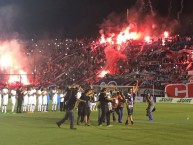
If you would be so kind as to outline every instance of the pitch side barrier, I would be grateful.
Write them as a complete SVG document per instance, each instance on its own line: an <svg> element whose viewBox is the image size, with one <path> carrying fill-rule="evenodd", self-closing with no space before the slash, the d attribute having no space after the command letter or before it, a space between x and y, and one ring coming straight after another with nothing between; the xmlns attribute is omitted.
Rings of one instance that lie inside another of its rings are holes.
<svg viewBox="0 0 193 145"><path fill-rule="evenodd" d="M156 98L156 102L161 103L180 103L193 104L193 82L189 82L191 83L183 84L168 84L165 88L165 97L158 97Z"/></svg>
<svg viewBox="0 0 193 145"><path fill-rule="evenodd" d="M156 102L159 103L182 103L189 104L193 104L193 98L173 98L169 97L171 98L165 97L156 97Z"/></svg>
<svg viewBox="0 0 193 145"><path fill-rule="evenodd" d="M190 83L182 84L168 84L165 88L165 97L158 97L156 98L156 102L165 103L182 103L193 104L193 82L188 82Z"/></svg>
<svg viewBox="0 0 193 145"><path fill-rule="evenodd" d="M165 88L165 97L174 98L193 98L193 82L189 82L191 83L181 84L168 84Z"/></svg>

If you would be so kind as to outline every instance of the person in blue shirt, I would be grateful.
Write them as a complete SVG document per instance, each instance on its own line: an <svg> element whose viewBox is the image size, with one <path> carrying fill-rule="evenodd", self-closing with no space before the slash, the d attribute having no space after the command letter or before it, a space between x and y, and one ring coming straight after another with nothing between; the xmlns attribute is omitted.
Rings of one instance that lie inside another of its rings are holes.
<svg viewBox="0 0 193 145"><path fill-rule="evenodd" d="M58 109L56 109L58 112L60 104L60 100L61 90L59 89L57 89L58 93L57 91L57 107L56 108Z"/></svg>

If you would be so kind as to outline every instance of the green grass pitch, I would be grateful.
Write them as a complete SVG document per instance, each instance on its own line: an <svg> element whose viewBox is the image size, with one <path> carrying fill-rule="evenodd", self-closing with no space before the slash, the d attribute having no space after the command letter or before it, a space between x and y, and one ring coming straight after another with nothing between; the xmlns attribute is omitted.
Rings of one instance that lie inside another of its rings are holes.
<svg viewBox="0 0 193 145"><path fill-rule="evenodd" d="M62 118L64 116L64 112L36 112L32 114L27 113L15 114L10 113L9 109L7 114L0 113L0 145L193 145L193 105L187 104L168 104L156 103L156 110L153 114L154 118L154 121L150 122L145 114L146 103L136 103L134 109L134 116L133 114L135 125L133 126L127 126L123 123L117 123L112 122L113 127L106 127L106 123L101 127L97 127L97 112L92 111L91 118L91 126L84 126L84 124L76 125L77 110L74 111L75 117L75 126L78 130L70 130L68 121L59 128L56 126L55 122ZM126 110L124 110L124 122L126 118Z"/></svg>

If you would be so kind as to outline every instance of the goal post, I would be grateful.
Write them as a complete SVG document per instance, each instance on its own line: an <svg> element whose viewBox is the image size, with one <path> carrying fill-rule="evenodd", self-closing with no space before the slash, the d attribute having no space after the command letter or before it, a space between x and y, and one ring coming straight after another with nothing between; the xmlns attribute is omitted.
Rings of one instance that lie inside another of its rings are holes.
<svg viewBox="0 0 193 145"><path fill-rule="evenodd" d="M97 93L99 93L101 89L102 91L103 88L107 88L111 90L112 91L122 91L124 93L128 92L129 89L134 89L135 86L126 86L118 85L114 85L110 84L112 85L106 84L102 84L104 85L91 85L91 88Z"/></svg>

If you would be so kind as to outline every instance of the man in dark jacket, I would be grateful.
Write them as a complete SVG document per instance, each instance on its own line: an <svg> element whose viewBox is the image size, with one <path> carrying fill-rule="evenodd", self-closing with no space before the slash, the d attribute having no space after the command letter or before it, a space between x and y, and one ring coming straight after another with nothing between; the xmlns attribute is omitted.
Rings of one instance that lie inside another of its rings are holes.
<svg viewBox="0 0 193 145"><path fill-rule="evenodd" d="M23 97L22 87L20 85L19 87L16 91L17 95L17 108L16 112L19 113L21 113L21 109L22 105Z"/></svg>
<svg viewBox="0 0 193 145"><path fill-rule="evenodd" d="M74 127L74 114L73 110L76 103L76 101L82 101L79 99L77 99L77 95L76 97L78 89L77 88L73 86L74 87L68 88L65 100L66 104L66 113L64 117L60 120L57 122L56 123L59 128L60 128L60 127L69 117L70 123L70 129L77 129L75 128Z"/></svg>
<svg viewBox="0 0 193 145"><path fill-rule="evenodd" d="M112 101L112 99L108 97L106 93L107 93L107 89L105 88L104 87L101 91L100 95L99 96L99 100L101 107L102 114L101 115L99 119L98 125L101 126L102 126L102 123L105 117L106 117L107 122L107 126L109 127L113 125L110 124L110 115L111 111L110 113L110 107L109 109L108 103Z"/></svg>

